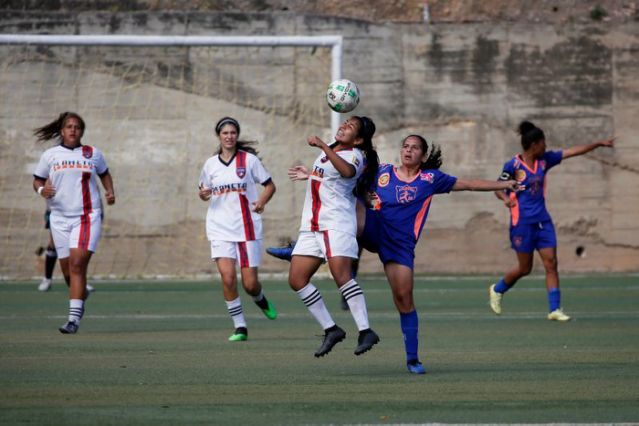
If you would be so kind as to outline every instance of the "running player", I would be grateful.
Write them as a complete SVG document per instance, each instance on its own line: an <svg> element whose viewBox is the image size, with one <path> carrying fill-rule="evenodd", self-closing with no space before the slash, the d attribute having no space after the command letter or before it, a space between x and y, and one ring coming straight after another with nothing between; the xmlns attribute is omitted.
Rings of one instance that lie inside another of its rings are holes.
<svg viewBox="0 0 639 426"><path fill-rule="evenodd" d="M533 264L533 254L536 249L542 260L546 275L546 285L549 307L548 320L567 321L571 318L562 311L556 248L556 235L553 223L545 205L546 173L564 159L585 154L599 147L614 147L614 138L576 146L556 151L546 151L545 133L531 122L524 121L519 124L519 130L523 152L505 163L500 179L505 180L514 179L526 189L521 191L497 191L496 195L510 210L511 215L510 228L510 236L511 246L516 253L518 264L510 270L496 283L489 287L490 308L498 315L502 312L501 301L504 293L514 286L518 280L531 272Z"/></svg>
<svg viewBox="0 0 639 426"><path fill-rule="evenodd" d="M275 308L264 295L261 284L258 279L258 268L261 262L262 244L262 223L261 214L276 190L270 175L257 156L251 142L237 140L240 134L240 123L231 117L223 117L214 127L220 143L218 153L205 162L199 180L199 197L204 201L210 201L206 218L206 232L211 245L211 258L215 261L223 283L223 292L228 311L234 323L235 331L229 338L230 341L245 341L248 337L247 326L237 288L236 262L239 262L242 284L244 288L268 319L274 320L277 316ZM261 184L265 189L258 194L257 183Z"/></svg>
<svg viewBox="0 0 639 426"><path fill-rule="evenodd" d="M58 329L65 334L73 334L77 332L84 310L84 306L87 295L87 268L92 255L95 251L101 234L102 221L101 216L102 205L97 180L99 178L105 190L105 199L110 206L115 203L113 181L102 153L96 148L81 143L85 128L85 122L77 113L65 112L52 122L35 130L34 134L40 142L56 138L61 140L60 144L45 151L42 155L34 173L33 189L40 195L51 202L50 228L62 271L69 288L70 302L68 321Z"/></svg>
<svg viewBox="0 0 639 426"><path fill-rule="evenodd" d="M289 177L293 180L308 180L299 236L293 250L289 274L289 284L296 292L325 332L323 342L314 355L319 358L330 352L334 346L345 338L346 332L334 323L318 289L309 281L325 259L328 263L329 269L341 293L345 297L359 332L358 343L354 353L359 355L371 349L380 339L370 327L364 294L352 275L352 260L357 258L358 252L356 237L356 218L354 190L359 177L364 186L372 181L378 162L377 154L373 148L372 139L375 129L373 121L366 117L353 116L339 127L334 143L329 146L316 136L309 137L307 141L310 146L318 148L322 151L315 161L311 172L301 165L289 169Z"/></svg>

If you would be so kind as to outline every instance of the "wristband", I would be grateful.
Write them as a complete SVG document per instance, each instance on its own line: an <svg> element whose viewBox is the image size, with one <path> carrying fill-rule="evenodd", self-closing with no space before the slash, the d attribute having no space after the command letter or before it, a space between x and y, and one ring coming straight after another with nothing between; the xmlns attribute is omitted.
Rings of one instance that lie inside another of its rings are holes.
<svg viewBox="0 0 639 426"><path fill-rule="evenodd" d="M37 193L40 195L42 195L43 189L44 191L44 186L42 186L37 189Z"/></svg>

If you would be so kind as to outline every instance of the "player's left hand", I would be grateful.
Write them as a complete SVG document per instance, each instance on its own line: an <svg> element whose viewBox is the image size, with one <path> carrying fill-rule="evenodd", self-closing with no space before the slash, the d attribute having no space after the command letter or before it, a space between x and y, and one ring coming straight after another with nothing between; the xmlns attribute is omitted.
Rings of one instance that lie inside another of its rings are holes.
<svg viewBox="0 0 639 426"><path fill-rule="evenodd" d="M265 206L261 203L258 201L252 203L253 205L253 211L259 214L261 214L264 210Z"/></svg>
<svg viewBox="0 0 639 426"><path fill-rule="evenodd" d="M112 205L115 204L115 195L113 192L109 191L105 191L105 198L107 202L108 205Z"/></svg>

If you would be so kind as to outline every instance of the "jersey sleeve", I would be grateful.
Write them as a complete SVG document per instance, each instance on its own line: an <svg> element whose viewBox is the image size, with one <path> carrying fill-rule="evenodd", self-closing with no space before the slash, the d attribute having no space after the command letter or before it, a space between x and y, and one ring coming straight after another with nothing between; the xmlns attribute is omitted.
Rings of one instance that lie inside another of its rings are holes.
<svg viewBox="0 0 639 426"><path fill-rule="evenodd" d="M34 177L45 179L49 178L49 156L46 151L41 155L41 156L39 161L34 171Z"/></svg>
<svg viewBox="0 0 639 426"><path fill-rule="evenodd" d="M208 178L207 167L209 163L208 159L203 166L200 174L198 184L198 188L199 188L205 187L210 189L211 185Z"/></svg>
<svg viewBox="0 0 639 426"><path fill-rule="evenodd" d="M95 154L95 159L96 171L99 176L103 176L108 170L108 167L105 159L104 156L100 150L94 149Z"/></svg>
<svg viewBox="0 0 639 426"><path fill-rule="evenodd" d="M271 176L262 163L256 156L251 156L252 160L251 168L250 169L254 182L261 184L265 184L271 180Z"/></svg>
<svg viewBox="0 0 639 426"><path fill-rule="evenodd" d="M364 158L361 150L357 149L349 150L338 151L337 154L343 159L355 167L355 177L361 176L365 166L364 162Z"/></svg>
<svg viewBox="0 0 639 426"><path fill-rule="evenodd" d="M547 151L544 155L544 159L546 162L546 170L548 170L553 167L559 164L562 160L563 156L563 151L561 150L557 150L559 151Z"/></svg>
<svg viewBox="0 0 639 426"><path fill-rule="evenodd" d="M504 164L502 171L498 179L498 180L502 181L506 181L514 179L514 164L512 160L510 160Z"/></svg>
<svg viewBox="0 0 639 426"><path fill-rule="evenodd" d="M446 174L442 172L436 171L434 181L433 183L436 194L449 193L457 181L457 177Z"/></svg>

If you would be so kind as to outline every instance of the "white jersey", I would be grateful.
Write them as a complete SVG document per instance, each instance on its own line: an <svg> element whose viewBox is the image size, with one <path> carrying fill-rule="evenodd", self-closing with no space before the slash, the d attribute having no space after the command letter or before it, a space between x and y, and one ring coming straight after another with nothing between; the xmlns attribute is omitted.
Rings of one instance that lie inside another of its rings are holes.
<svg viewBox="0 0 639 426"><path fill-rule="evenodd" d="M56 190L56 195L49 200L49 207L52 213L60 216L73 217L87 215L94 211L102 210L100 193L97 182L98 178L108 172L108 167L100 150L87 145L81 145L72 149L61 144L44 151L34 172L34 176L44 180L49 179Z"/></svg>
<svg viewBox="0 0 639 426"><path fill-rule="evenodd" d="M335 151L339 156L355 167L356 173L352 178L343 178L323 152L314 162L312 171L308 179L307 188L301 222L300 231L313 231L336 230L355 236L357 227L356 218L356 200L353 191L357 181L364 169L364 162L363 155L360 149L355 148L345 150Z"/></svg>
<svg viewBox="0 0 639 426"><path fill-rule="evenodd" d="M226 241L250 241L262 239L262 222L261 215L253 211L253 204L259 198L257 183L265 185L271 180L271 176L256 156L247 152L238 150L235 156L226 164L217 154L206 161L200 175L199 186L212 189L212 194L206 218L206 226L207 238L211 241L219 240Z"/></svg>

